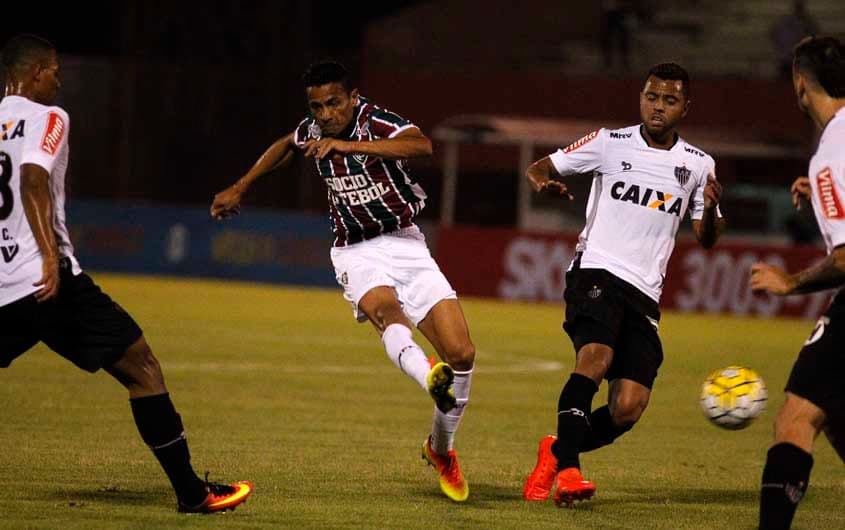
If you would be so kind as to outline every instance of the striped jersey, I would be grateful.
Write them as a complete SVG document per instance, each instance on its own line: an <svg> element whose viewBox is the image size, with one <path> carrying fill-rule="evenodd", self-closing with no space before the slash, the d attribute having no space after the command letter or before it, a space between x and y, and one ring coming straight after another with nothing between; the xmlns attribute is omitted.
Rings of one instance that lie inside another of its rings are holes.
<svg viewBox="0 0 845 530"><path fill-rule="evenodd" d="M318 172L327 184L330 221L335 238L334 246L341 247L353 244L404 228L413 226L413 220L424 207L426 195L422 188L412 178L404 160L393 160L361 154L350 154L342 155L337 153L316 161ZM354 110L353 119L346 131L336 137L341 140L368 141L394 137L403 131L417 126L398 115L374 104L360 96L359 101ZM294 131L294 143L301 148L310 140L321 139L321 130L312 116L302 120Z"/></svg>
<svg viewBox="0 0 845 530"><path fill-rule="evenodd" d="M809 177L811 189L811 201L816 218L829 255L837 247L845 244L845 155L842 150L845 143L845 109L840 109L827 124L822 132L817 149L809 164Z"/></svg>
<svg viewBox="0 0 845 530"><path fill-rule="evenodd" d="M670 150L651 148L641 133L641 124L617 130L600 129L549 156L559 175L592 173L593 179L586 212L586 225L580 234L577 249L581 254L580 267L605 270L634 286L654 300L659 301L663 286L668 262L674 248L676 234L687 211L693 220L701 220L704 210L704 190L709 175L715 176L715 163L712 157L678 137ZM717 217L722 216L717 207Z"/></svg>
<svg viewBox="0 0 845 530"><path fill-rule="evenodd" d="M37 292L41 287L32 284L42 278L42 257L24 210L21 199L21 164L33 164L43 167L49 174L49 189L52 200L53 212L52 222L60 256L70 258L73 274L79 274L81 270L74 256L65 220L65 172L68 164L69 148L68 144L69 120L67 113L59 107L43 105L19 96L6 96L0 103L0 204L0 295L0 307Z"/></svg>

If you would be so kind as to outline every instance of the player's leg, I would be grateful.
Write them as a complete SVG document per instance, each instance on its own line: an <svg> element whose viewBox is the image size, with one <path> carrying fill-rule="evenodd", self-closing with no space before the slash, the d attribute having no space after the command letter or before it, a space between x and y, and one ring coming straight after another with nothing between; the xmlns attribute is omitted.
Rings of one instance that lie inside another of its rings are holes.
<svg viewBox="0 0 845 530"><path fill-rule="evenodd" d="M618 378L609 382L608 399L608 404L595 410L591 414L591 429L582 445L581 452L588 452L613 443L616 439L630 430L639 419L647 406L650 396L650 390L638 382L622 378Z"/></svg>
<svg viewBox="0 0 845 530"><path fill-rule="evenodd" d="M456 405L450 410L444 411L439 408L435 409L431 440L431 447L436 454L445 455L453 449L455 433L468 403L475 355L475 347L471 340L465 317L457 299L445 299L437 303L423 320L419 322L418 327L423 334L433 345L442 359L453 369L454 377L452 388Z"/></svg>
<svg viewBox="0 0 845 530"><path fill-rule="evenodd" d="M197 508L189 511L216 511L242 503L252 490L247 483L233 487L206 483L197 477L190 465L190 456L181 421L170 399L159 364L143 337L142 331L129 314L113 301L84 273L74 276L68 266L63 266L59 295L55 304L55 324L45 331L42 338L49 347L81 368L94 373L102 367L129 390L131 408L141 437L151 448L174 487L180 508Z"/></svg>
<svg viewBox="0 0 845 530"><path fill-rule="evenodd" d="M760 528L765 529L789 528L798 504L807 488L811 469L813 464L812 451L814 440L823 428L841 424L841 410L845 409L842 381L845 376L845 361L841 353L845 329L845 304L842 297L837 296L820 320L801 350L791 371L786 387L786 399L775 420L775 442L768 452L761 484Z"/></svg>
<svg viewBox="0 0 845 530"><path fill-rule="evenodd" d="M413 339L412 324L404 313L398 299L394 288L386 286L377 286L366 292L361 298L358 304L358 308L370 321L381 335L382 342L389 358L400 370L412 379L425 390L429 390L427 378L431 369L429 362L423 350Z"/></svg>
<svg viewBox="0 0 845 530"><path fill-rule="evenodd" d="M775 442L768 452L762 478L760 504L760 530L789 529L798 505L808 486L810 472L813 464L812 451L814 440L825 425L825 414L820 408L808 400L787 391L785 401L778 413L775 423Z"/></svg>

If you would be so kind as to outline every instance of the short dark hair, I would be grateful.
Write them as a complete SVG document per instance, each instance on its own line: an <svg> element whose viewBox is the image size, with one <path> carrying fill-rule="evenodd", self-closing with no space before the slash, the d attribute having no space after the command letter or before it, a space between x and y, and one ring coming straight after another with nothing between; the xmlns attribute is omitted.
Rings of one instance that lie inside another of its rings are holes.
<svg viewBox="0 0 845 530"><path fill-rule="evenodd" d="M337 62L332 60L323 60L312 64L308 67L303 75L303 83L305 88L324 85L331 83L340 83L348 92L350 89L350 85L348 72L344 66Z"/></svg>
<svg viewBox="0 0 845 530"><path fill-rule="evenodd" d="M682 91L687 100L691 94L690 80L688 72L681 66L675 63L668 63L661 63L653 66L648 72L646 79L653 76L663 80L678 80L682 82Z"/></svg>
<svg viewBox="0 0 845 530"><path fill-rule="evenodd" d="M845 48L836 38L828 36L818 37L814 36L803 39L794 49L794 64L797 71L808 75L814 79L831 98L845 98Z"/></svg>
<svg viewBox="0 0 845 530"><path fill-rule="evenodd" d="M2 62L4 67L8 70L15 69L27 64L35 64L43 62L50 53L55 52L56 48L51 42L46 39L36 35L28 34L20 34L13 37L7 42L2 51Z"/></svg>

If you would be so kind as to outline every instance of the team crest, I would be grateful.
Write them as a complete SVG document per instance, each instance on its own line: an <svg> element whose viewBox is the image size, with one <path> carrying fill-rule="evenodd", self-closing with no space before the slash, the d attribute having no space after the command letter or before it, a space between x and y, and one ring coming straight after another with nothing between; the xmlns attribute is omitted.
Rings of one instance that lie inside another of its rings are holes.
<svg viewBox="0 0 845 530"><path fill-rule="evenodd" d="M365 154L353 154L353 159L358 163L362 165L365 165L367 160L367 155Z"/></svg>
<svg viewBox="0 0 845 530"><path fill-rule="evenodd" d="M307 130L309 138L317 140L321 139L322 133L321 129L315 121L308 125L308 130Z"/></svg>
<svg viewBox="0 0 845 530"><path fill-rule="evenodd" d="M684 166L680 167L674 167L674 173L676 178L680 185L683 186L687 183L691 176L692 171Z"/></svg>
<svg viewBox="0 0 845 530"><path fill-rule="evenodd" d="M366 121L363 123L358 125L357 127L357 131L356 131L358 136L364 136L369 134L369 123L370 122Z"/></svg>
<svg viewBox="0 0 845 530"><path fill-rule="evenodd" d="M596 299L601 296L602 292L602 291L598 286L594 285L592 289L587 292L588 296L592 299Z"/></svg>

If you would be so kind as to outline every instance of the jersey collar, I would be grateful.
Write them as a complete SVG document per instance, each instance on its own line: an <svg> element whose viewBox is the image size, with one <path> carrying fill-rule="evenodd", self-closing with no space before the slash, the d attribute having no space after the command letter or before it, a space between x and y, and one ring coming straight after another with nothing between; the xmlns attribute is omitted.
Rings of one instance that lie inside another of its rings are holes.
<svg viewBox="0 0 845 530"><path fill-rule="evenodd" d="M670 152L675 150L680 144L680 136L676 131L675 134L673 145L667 150L655 148L650 146L643 132L644 125L642 122L637 129L639 134L636 136L639 142L648 149L652 149L656 151L661 151Z"/></svg>

